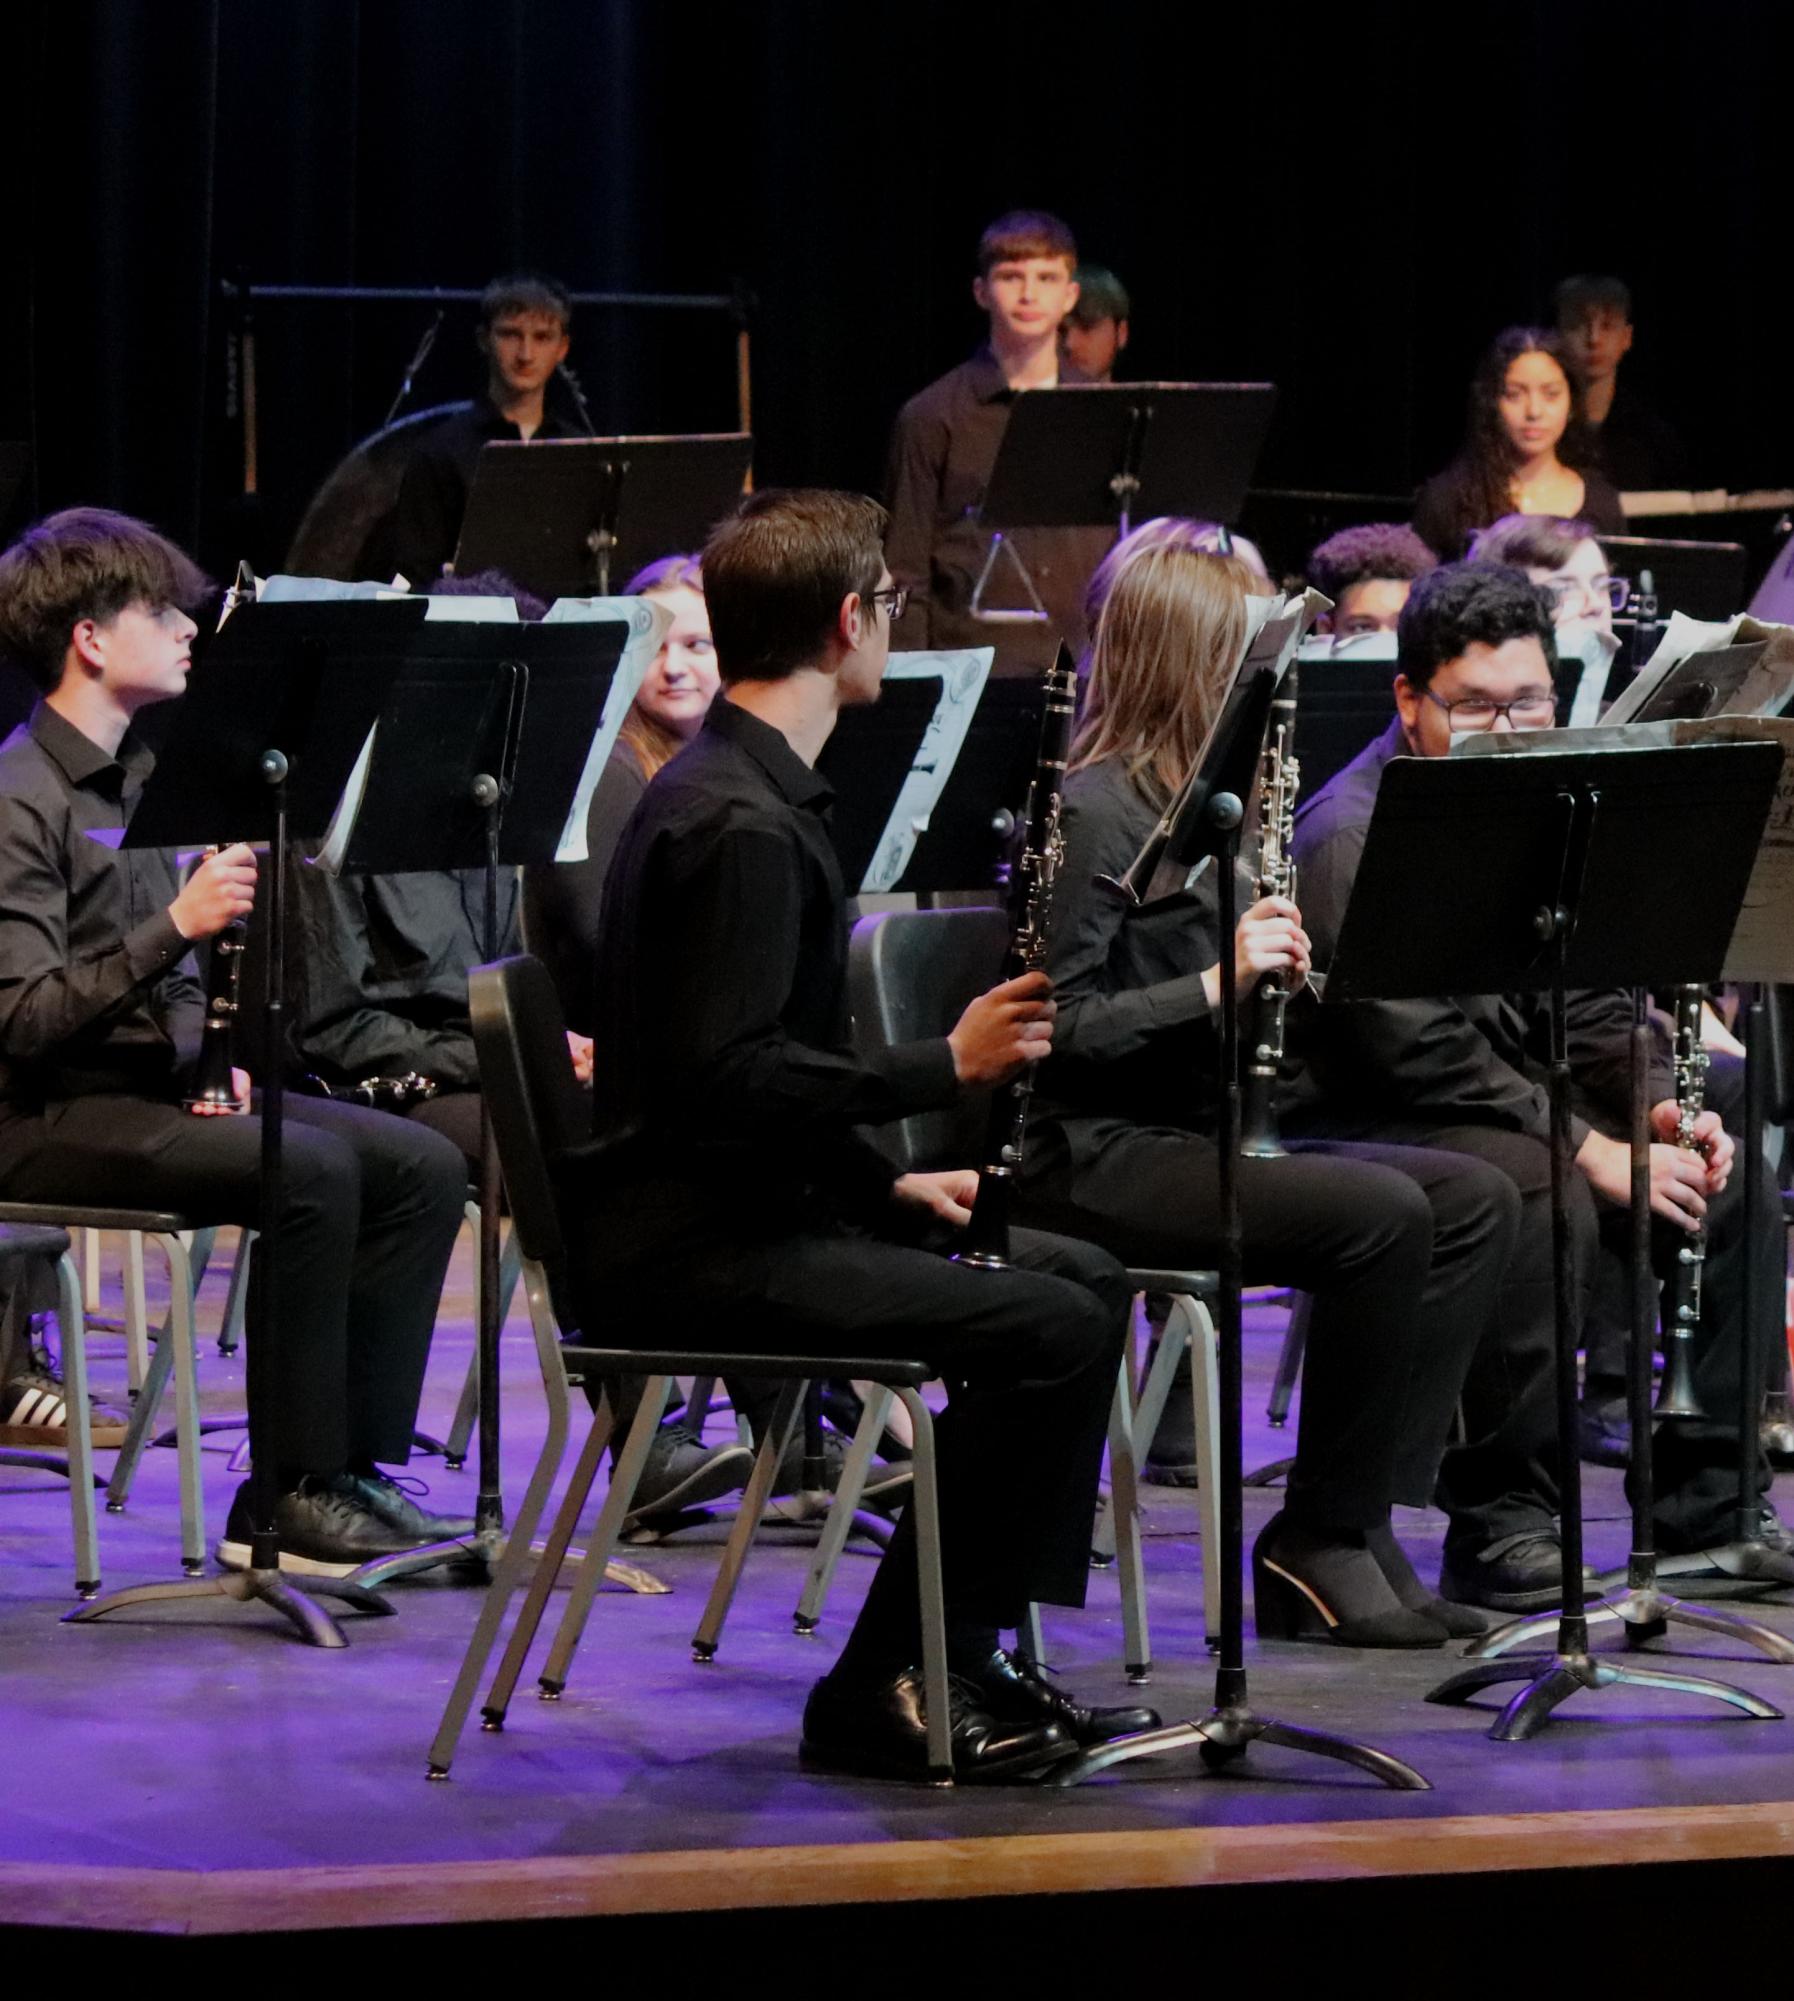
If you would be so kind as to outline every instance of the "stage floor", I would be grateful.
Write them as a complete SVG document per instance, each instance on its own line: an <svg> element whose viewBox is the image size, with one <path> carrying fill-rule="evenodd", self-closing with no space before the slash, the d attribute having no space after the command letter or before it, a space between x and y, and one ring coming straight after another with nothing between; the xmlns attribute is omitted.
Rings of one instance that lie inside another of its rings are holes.
<svg viewBox="0 0 1794 2001"><path fill-rule="evenodd" d="M1188 1755L1120 1768L1079 1790L932 1790L807 1775L795 1760L800 1708L870 1574L869 1555L848 1556L822 1635L806 1641L791 1630L809 1537L773 1527L758 1542L714 1666L695 1666L688 1645L727 1522L628 1554L673 1587L665 1597L602 1593L564 1700L540 1705L527 1674L503 1736L468 1730L448 1784L425 1782L425 1752L478 1607L477 1592L440 1574L395 1587L398 1618L352 1621L346 1652L312 1651L259 1609L154 1610L92 1627L57 1623L71 1600L66 1491L50 1476L0 1467L0 1903L10 1921L232 1930L277 1890L288 1925L406 1922L466 1909L472 1881L517 1911L681 1910L1294 1878L1514 1868L1546 1839L1569 1861L1794 1854L1794 1729L1681 1696L1623 1690L1577 1695L1537 1741L1501 1746L1485 1736L1492 1709L1443 1710L1421 1701L1452 1658L1254 1644L1248 1654L1255 1706L1286 1720L1362 1738L1403 1756L1433 1782L1428 1794L1395 1794L1348 1770L1270 1749L1217 1777ZM1202 1643L1195 1496L1153 1488L1147 1523L1155 1702L1169 1721L1206 1708L1214 1676ZM126 1517L100 1517L108 1587L176 1573L174 1455L152 1451ZM1079 1694L1104 1702L1127 1697L1115 1575L1095 1572L1085 1613L1047 1612L1047 1652ZM506 1488L518 1494L540 1433L540 1399L520 1317L506 1340ZM471 1341L464 1243L429 1375L424 1428L446 1430ZM1262 1417L1282 1314L1256 1306L1248 1330L1248 1465L1279 1455L1286 1441ZM1696 1637L1677 1656L1794 1710L1794 1674L1738 1646ZM1597 1563L1620 1563L1628 1542L1618 1475L1590 1469L1590 1547ZM208 1408L239 1404L242 1367L204 1341L201 1374ZM226 1435L205 1453L208 1523L215 1536L231 1493ZM434 1503L471 1508L474 1477L419 1460ZM1435 1569L1441 1519L1417 1513L1401 1525L1424 1574ZM122 1344L100 1341L97 1383L122 1385ZM1248 1537L1278 1503L1275 1493L1247 1492ZM216 1327L223 1275L204 1289L201 1326ZM1794 1605L1757 1611L1794 1634Z"/></svg>

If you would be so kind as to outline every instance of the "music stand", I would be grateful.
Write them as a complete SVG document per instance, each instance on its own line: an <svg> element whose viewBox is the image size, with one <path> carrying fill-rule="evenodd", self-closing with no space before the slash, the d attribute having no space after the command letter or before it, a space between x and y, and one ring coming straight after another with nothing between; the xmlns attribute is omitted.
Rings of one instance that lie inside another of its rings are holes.
<svg viewBox="0 0 1794 2001"><path fill-rule="evenodd" d="M871 877L892 836L891 817L936 713L937 680L887 678L877 704L843 711L816 767L837 789L830 829L849 894L913 892L923 895L990 887L1006 855L1032 778L1043 703L1039 676L985 681L969 724L901 873L888 882Z"/></svg>
<svg viewBox="0 0 1794 2001"><path fill-rule="evenodd" d="M1277 390L1269 383L1157 383L1071 384L1016 395L978 515L995 532L968 609L975 619L1036 622L1047 617L1025 565L1005 535L1015 528L1087 528L1114 525L1119 540L1137 519L1164 515L1202 518L1229 524L1237 520L1269 427ZM1026 612L988 612L982 597L1005 547L1020 572L1033 606Z"/></svg>
<svg viewBox="0 0 1794 2001"><path fill-rule="evenodd" d="M343 870L389 873L479 868L485 873L482 947L488 963L499 957L497 876L500 866L552 861L560 848L630 627L623 620L556 623L429 621L412 636L382 703L373 748L340 853ZM474 1540L431 1544L363 1565L356 1580L373 1587L450 1562L495 1560L503 1529L499 1431L500 1251L502 1188L496 1145L482 1093L480 1196L480 1282L477 1325L479 1480Z"/></svg>
<svg viewBox="0 0 1794 2001"><path fill-rule="evenodd" d="M1386 767L1328 981L1326 1002L1544 990L1549 994L1552 1216L1564 1596L1554 1653L1481 1661L1434 1688L1427 1700L1453 1705L1498 1682L1523 1681L1490 1730L1503 1742L1532 1737L1570 1693L1625 1683L1707 1696L1764 1719L1781 1713L1759 1698L1721 1682L1639 1668L1590 1655L1584 1590L1581 1476L1577 1431L1577 1316L1569 1219L1571 1088L1564 1009L1568 985L1645 987L1716 978L1749 877L1781 762L1776 743L1709 743L1672 747L1568 748L1541 738L1529 754L1396 759ZM1425 882L1474 887L1474 894L1417 895L1416 855L1426 855Z"/></svg>
<svg viewBox="0 0 1794 2001"><path fill-rule="evenodd" d="M1071 1786L1114 1764L1195 1745L1209 1770L1223 1769L1259 1741L1349 1763L1398 1790L1429 1790L1429 1782L1407 1763L1373 1747L1260 1715L1251 1708L1244 1657L1243 1528L1242 1228L1237 1179L1240 1136L1238 1001L1233 954L1224 944L1220 954L1218 1161L1222 1231L1217 1312L1219 1398L1223 1412L1217 1478L1220 1484L1220 1628L1214 1704L1203 1717L1109 1741L1052 1769L1044 1783ZM1251 799L1279 672L1275 665L1255 664L1251 645L1198 765L1173 808L1162 857L1136 893L1143 899L1168 877L1179 881L1203 857L1212 857L1216 875L1218 936L1231 942L1237 921L1239 850L1246 800Z"/></svg>
<svg viewBox="0 0 1794 2001"><path fill-rule="evenodd" d="M491 442L480 453L452 568L463 576L494 568L542 597L610 595L612 578L624 578L669 551L696 549L741 497L751 464L753 440L744 433Z"/></svg>
<svg viewBox="0 0 1794 2001"><path fill-rule="evenodd" d="M273 1385L271 1341L283 1259L276 1229L283 1193L285 881L289 834L321 835L396 670L407 637L426 617L421 599L370 604L298 603L240 607L212 642L196 650L186 698L177 708L173 733L147 783L122 843L127 847L203 846L225 838L268 843L271 867L267 891L270 971L263 1018L267 1065L261 1104L260 1237L251 1280L255 1331L247 1344L246 1385L251 1456L250 1499L254 1529L248 1570L178 1583L131 1587L78 1608L70 1617L80 1623L135 1604L209 1598L266 1603L281 1612L309 1644L334 1648L348 1644L336 1621L312 1599L333 1598L370 1612L391 1614L392 1605L356 1579L309 1578L302 1592L282 1574L274 1518L276 1472L267 1399Z"/></svg>

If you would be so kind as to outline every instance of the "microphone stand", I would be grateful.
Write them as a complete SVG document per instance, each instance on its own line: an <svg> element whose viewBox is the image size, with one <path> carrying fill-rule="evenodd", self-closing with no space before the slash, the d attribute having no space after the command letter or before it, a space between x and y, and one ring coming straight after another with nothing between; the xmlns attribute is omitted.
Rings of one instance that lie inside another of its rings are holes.
<svg viewBox="0 0 1794 2001"><path fill-rule="evenodd" d="M444 321L446 308L438 307L407 366L398 390L383 420L382 429L390 427L411 394L415 378L429 357Z"/></svg>

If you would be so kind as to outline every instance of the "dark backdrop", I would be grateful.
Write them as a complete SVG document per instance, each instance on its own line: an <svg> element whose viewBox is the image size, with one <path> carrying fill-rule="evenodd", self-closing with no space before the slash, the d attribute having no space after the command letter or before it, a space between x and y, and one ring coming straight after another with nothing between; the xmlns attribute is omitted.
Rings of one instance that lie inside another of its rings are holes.
<svg viewBox="0 0 1794 2001"><path fill-rule="evenodd" d="M267 282L476 285L498 268L535 263L582 289L752 290L760 477L876 485L894 407L966 350L979 331L966 287L976 231L998 209L1026 202L1063 212L1090 256L1118 267L1136 296L1135 374L1273 378L1283 393L1263 480L1404 492L1455 442L1467 369L1491 330L1539 311L1565 270L1614 268L1635 285L1640 336L1629 370L1688 434L1705 482L1740 487L1794 480L1785 311L1788 5L1514 0L1502 8L1364 0L1326 12L1295 6L971 4L971 0L771 0L712 5L627 0L52 0L12 11L4 70L13 303L0 346L0 435L33 441L33 480L13 511L94 499L149 515L220 563L277 556L310 492L344 449L379 422L427 316L417 308L263 307L258 318L262 497L244 510L216 282L235 272ZM726 427L733 413L732 333L726 318L585 314L575 353L601 427ZM422 402L468 393L476 380L464 319L453 319L418 387Z"/></svg>

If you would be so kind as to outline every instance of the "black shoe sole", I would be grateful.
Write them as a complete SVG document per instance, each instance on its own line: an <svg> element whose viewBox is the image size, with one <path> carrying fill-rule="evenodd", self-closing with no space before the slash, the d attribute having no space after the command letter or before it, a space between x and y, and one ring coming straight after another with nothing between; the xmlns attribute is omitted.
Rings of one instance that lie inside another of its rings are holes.
<svg viewBox="0 0 1794 2001"><path fill-rule="evenodd" d="M625 1532L676 1516L743 1489L752 1471L753 1456L746 1447L721 1447L718 1456L697 1469L673 1487L632 1508L622 1524Z"/></svg>
<svg viewBox="0 0 1794 2001"><path fill-rule="evenodd" d="M385 1560L393 1551L352 1561L328 1561L303 1556L283 1549L279 1554L279 1569L284 1574L334 1579L347 1578L366 1563ZM251 1544L225 1538L216 1545L215 1556L221 1567L234 1570L248 1570L251 1566Z"/></svg>

